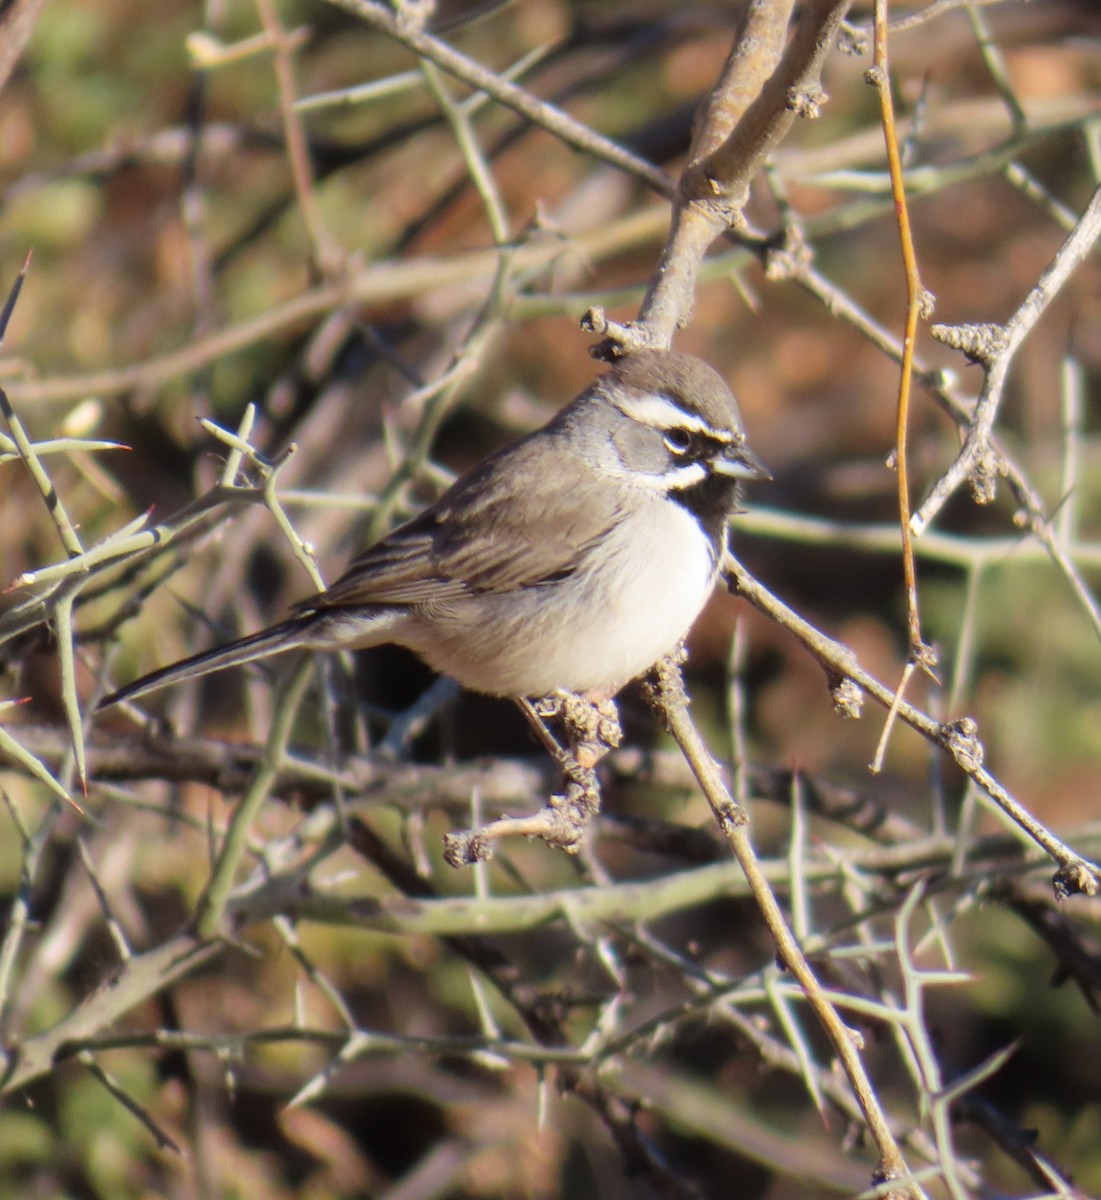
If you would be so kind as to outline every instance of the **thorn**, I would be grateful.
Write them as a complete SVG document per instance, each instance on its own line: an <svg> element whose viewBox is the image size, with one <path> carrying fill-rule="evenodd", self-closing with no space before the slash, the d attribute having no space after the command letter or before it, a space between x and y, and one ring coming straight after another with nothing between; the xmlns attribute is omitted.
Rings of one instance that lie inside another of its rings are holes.
<svg viewBox="0 0 1101 1200"><path fill-rule="evenodd" d="M0 314L0 344L2 344L10 318L17 301L31 261L32 251L28 250L22 267L10 291L6 302Z"/></svg>

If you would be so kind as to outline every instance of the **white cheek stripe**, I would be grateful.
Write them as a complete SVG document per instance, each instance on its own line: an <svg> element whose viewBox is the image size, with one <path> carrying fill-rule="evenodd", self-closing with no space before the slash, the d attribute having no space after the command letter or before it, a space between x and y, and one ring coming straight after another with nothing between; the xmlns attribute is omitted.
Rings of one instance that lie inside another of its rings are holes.
<svg viewBox="0 0 1101 1200"><path fill-rule="evenodd" d="M648 491L663 493L689 488L703 481L709 474L709 469L700 463L693 463L674 467L660 474L652 474L622 470L617 474L628 480L632 486Z"/></svg>
<svg viewBox="0 0 1101 1200"><path fill-rule="evenodd" d="M665 396L657 393L624 395L618 393L613 395L613 403L627 416L645 425L658 429L679 429L701 433L721 441L730 441L729 435L725 431L717 430L697 415L689 413Z"/></svg>
<svg viewBox="0 0 1101 1200"><path fill-rule="evenodd" d="M708 469L701 463L697 462L668 470L662 476L658 477L665 487L675 490L686 489L702 482L709 474Z"/></svg>

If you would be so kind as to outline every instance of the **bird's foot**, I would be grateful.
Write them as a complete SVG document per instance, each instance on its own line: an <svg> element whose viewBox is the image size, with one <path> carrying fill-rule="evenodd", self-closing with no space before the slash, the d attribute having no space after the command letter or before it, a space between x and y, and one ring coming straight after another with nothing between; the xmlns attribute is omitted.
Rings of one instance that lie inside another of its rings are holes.
<svg viewBox="0 0 1101 1200"><path fill-rule="evenodd" d="M521 700L518 704L538 737L559 766L566 780L562 792L552 795L544 809L528 817L505 818L474 829L446 835L443 854L451 866L467 865L492 858L494 843L504 837L522 836L541 840L574 854L580 848L589 824L600 808L600 788L596 769L601 760L621 743L623 734L614 700L604 697L593 698L562 691L536 701ZM550 731L550 722L560 728L565 745Z"/></svg>
<svg viewBox="0 0 1101 1200"><path fill-rule="evenodd" d="M622 730L614 700L605 697L592 698L574 693L561 691L535 701L522 700L518 703L536 734L558 764L567 780L578 784L587 790L596 791L595 769L598 763L622 742ZM549 721L559 725L564 735L565 746L557 740L548 726Z"/></svg>

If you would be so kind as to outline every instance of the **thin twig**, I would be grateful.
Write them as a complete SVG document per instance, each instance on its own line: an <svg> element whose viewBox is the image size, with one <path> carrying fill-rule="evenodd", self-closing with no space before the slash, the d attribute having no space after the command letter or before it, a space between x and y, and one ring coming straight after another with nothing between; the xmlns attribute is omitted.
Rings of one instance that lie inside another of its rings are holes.
<svg viewBox="0 0 1101 1200"><path fill-rule="evenodd" d="M211 938L223 933L222 922L239 865L246 849L248 832L259 810L269 798L281 764L297 711L312 673L312 665L306 657L299 664L283 688L275 712L263 762L259 764L248 791L238 804L217 856L215 866L195 915L194 926L201 938Z"/></svg>
<svg viewBox="0 0 1101 1200"><path fill-rule="evenodd" d="M1062 547L1053 532L1044 501L1013 456L991 431L989 441L993 462L1004 477L1023 513L1019 526L1031 532L1044 547L1049 557L1066 579L1090 622L1096 637L1101 641L1101 608L1083 579L1069 549ZM849 323L871 342L896 361L901 361L903 347L871 317L819 272L795 255L780 256L779 275L791 278L824 303L830 312ZM914 362L920 381L959 423L968 424L974 409L958 397L944 373L928 369L919 361ZM931 535L923 529L917 547L920 554Z"/></svg>
<svg viewBox="0 0 1101 1200"><path fill-rule="evenodd" d="M690 717L679 666L674 658L657 665L653 674L657 708L691 766L720 827L729 842L776 945L780 959L796 979L843 1066L879 1154L876 1182L897 1184L891 1195L917 1197L924 1194L918 1185L906 1182L909 1173L897 1142L859 1055L859 1037L841 1021L791 932L761 868L748 833L748 819L732 798L715 763Z"/></svg>
<svg viewBox="0 0 1101 1200"><path fill-rule="evenodd" d="M964 13L970 25L989 75L1012 120L1014 134L1018 135L1027 127L1027 116L1013 88L1006 62L992 36L986 17L977 5L968 3L964 7Z"/></svg>
<svg viewBox="0 0 1101 1200"><path fill-rule="evenodd" d="M500 267L501 250L496 247L403 261L376 262L346 278L317 285L252 317L200 338L194 338L181 348L115 369L37 379L12 379L6 388L14 404L41 405L79 400L89 395L112 397L136 390L150 390L266 340L280 336L323 315L348 306L378 304L435 293L446 294L449 288L484 283L492 286ZM664 221L659 212L648 210L574 236L567 247L588 262L602 262L628 248L658 238ZM514 270L534 271L549 265L562 255L565 247L556 239L529 239L514 247Z"/></svg>
<svg viewBox="0 0 1101 1200"><path fill-rule="evenodd" d="M420 29L402 22L392 9L372 0L328 0L336 7L341 8L405 45L421 58L429 60L446 72L493 97L500 103L559 138L563 143L615 166L644 182L661 195L668 196L673 192L673 182L664 172L550 104L539 100L526 91Z"/></svg>
<svg viewBox="0 0 1101 1200"><path fill-rule="evenodd" d="M254 0L272 49L274 70L278 92L280 112L297 203L310 240L314 269L323 277L338 270L346 257L346 253L333 236L323 218L317 199L307 141L296 105L298 98L294 67L295 39L282 28L273 0Z"/></svg>
<svg viewBox="0 0 1101 1200"><path fill-rule="evenodd" d="M935 652L924 642L920 622L917 579L911 531L908 439L911 387L918 321L930 311L931 299L921 283L903 178L903 168L898 144L888 60L887 27L887 0L875 0L873 65L866 77L877 91L903 262L907 301L897 401L895 465L902 540L902 560L905 588L910 662L931 673L936 663ZM877 752L874 769L878 770L883 757ZM901 696L908 673L898 687Z"/></svg>
<svg viewBox="0 0 1101 1200"><path fill-rule="evenodd" d="M22 459L54 522L63 546L71 558L83 553L80 540L60 498L42 465L35 449L12 405L6 392L0 387L0 410L8 425L15 448ZM19 273L12 285L0 314L0 346L5 339L9 323L27 275L32 255L28 252Z"/></svg>
<svg viewBox="0 0 1101 1200"><path fill-rule="evenodd" d="M1011 363L1020 345L1074 271L1090 252L1101 231L1101 188L1099 184L1075 227L1060 248L1051 264L1005 326L933 326L934 336L980 362L985 373L984 383L975 405L973 418L960 454L935 485L911 522L913 533L920 534L927 528L956 489L968 479L978 480L974 486L983 487L983 482L997 467L989 460L992 453L990 438L1000 407L1004 386ZM980 498L990 499L984 491Z"/></svg>
<svg viewBox="0 0 1101 1200"><path fill-rule="evenodd" d="M851 650L820 632L761 585L736 559L728 555L723 569L732 589L796 636L819 659L832 680L849 679L887 709L895 705L900 718L934 744L947 751L964 773L1034 841L1049 854L1059 867L1054 884L1059 895L1081 892L1090 896L1101 892L1101 868L1075 852L1037 819L983 766L984 753L975 722L965 717L943 725L903 700L860 666Z"/></svg>
<svg viewBox="0 0 1101 1200"><path fill-rule="evenodd" d="M98 1063L90 1050L81 1050L76 1055L77 1060L88 1069L94 1078L103 1085L110 1095L135 1117L152 1135L160 1149L181 1153L181 1148L171 1136L165 1131L148 1110L135 1099Z"/></svg>

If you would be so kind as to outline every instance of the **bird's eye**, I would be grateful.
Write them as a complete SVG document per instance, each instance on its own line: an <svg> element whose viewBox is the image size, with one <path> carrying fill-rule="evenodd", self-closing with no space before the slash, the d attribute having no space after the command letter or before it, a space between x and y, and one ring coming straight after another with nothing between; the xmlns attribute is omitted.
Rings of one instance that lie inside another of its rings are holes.
<svg viewBox="0 0 1101 1200"><path fill-rule="evenodd" d="M681 456L687 453L693 444L693 438L691 432L682 428L673 428L666 431L664 438L664 442L669 451L675 455Z"/></svg>

